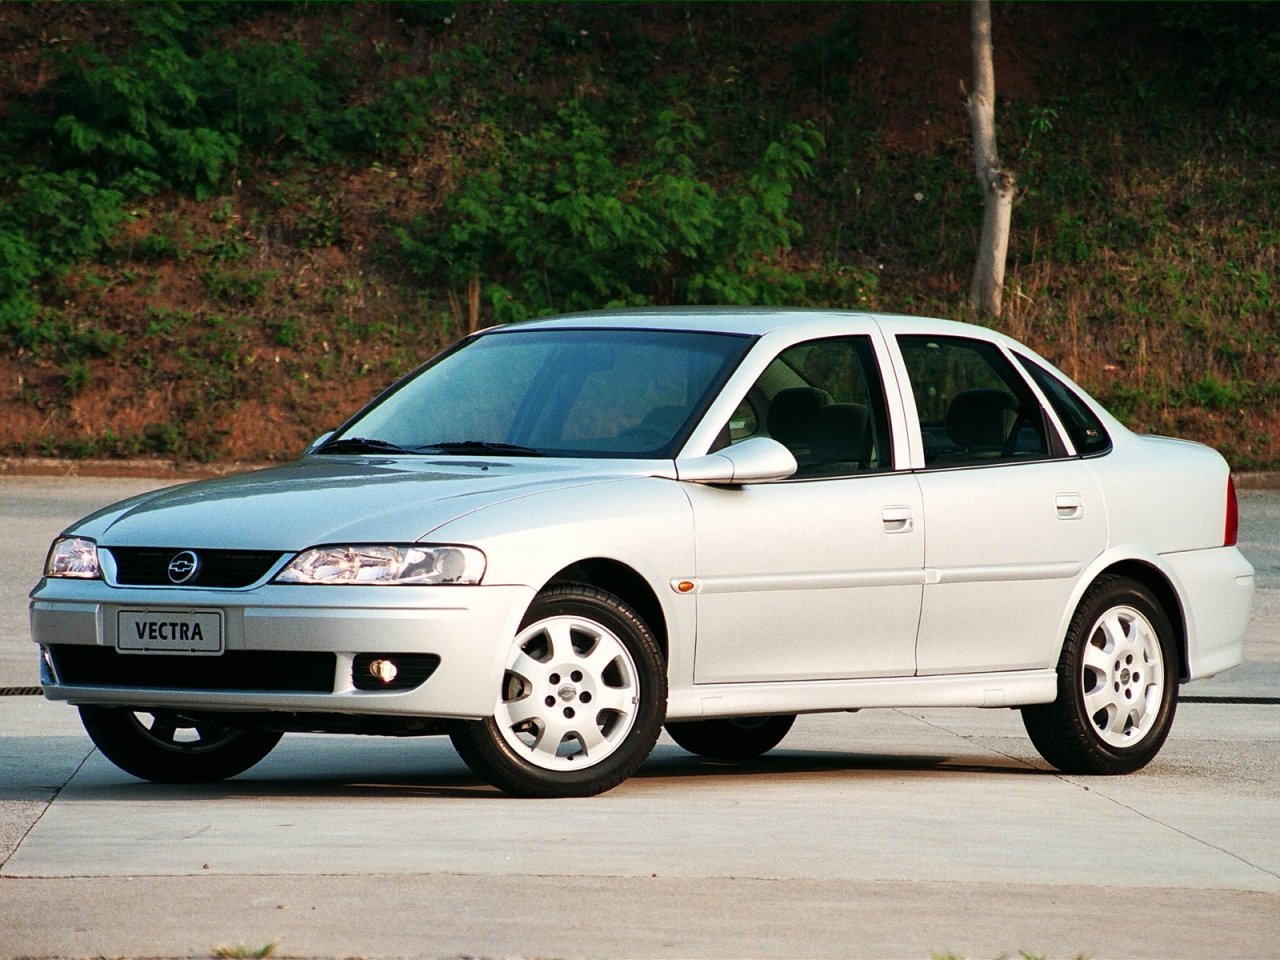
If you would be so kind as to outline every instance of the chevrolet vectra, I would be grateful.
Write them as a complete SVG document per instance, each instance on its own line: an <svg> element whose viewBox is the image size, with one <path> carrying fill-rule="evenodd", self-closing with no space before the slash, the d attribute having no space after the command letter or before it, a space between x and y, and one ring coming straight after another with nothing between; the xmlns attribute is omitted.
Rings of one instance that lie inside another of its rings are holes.
<svg viewBox="0 0 1280 960"><path fill-rule="evenodd" d="M686 750L741 761L775 747L800 713L879 707L965 706L1019 709L1032 743L1050 764L1068 773L1121 774L1148 764L1171 731L1179 686L1240 662L1254 572L1236 547L1237 503L1227 463L1204 445L1133 434L1050 364L1014 340L982 328L939 320L855 313L717 308L590 313L493 328L466 338L394 385L289 465L147 493L77 521L54 541L29 608L46 697L76 705L93 743L125 772L154 781L213 781L248 770L289 731L448 736L477 776L516 796L585 796L613 788L641 766L663 727Z"/></svg>

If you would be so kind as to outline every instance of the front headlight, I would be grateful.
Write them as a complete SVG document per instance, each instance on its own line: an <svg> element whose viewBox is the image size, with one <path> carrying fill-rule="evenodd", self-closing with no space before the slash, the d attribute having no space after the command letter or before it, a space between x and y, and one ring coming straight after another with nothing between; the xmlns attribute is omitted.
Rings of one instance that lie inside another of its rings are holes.
<svg viewBox="0 0 1280 960"><path fill-rule="evenodd" d="M45 577L62 578L99 579L101 575L96 543L89 539L77 537L58 537L52 544L47 556L44 571Z"/></svg>
<svg viewBox="0 0 1280 960"><path fill-rule="evenodd" d="M382 545L343 545L308 549L299 554L274 578L277 583L402 585L479 584L485 569L485 555L477 548L457 546Z"/></svg>

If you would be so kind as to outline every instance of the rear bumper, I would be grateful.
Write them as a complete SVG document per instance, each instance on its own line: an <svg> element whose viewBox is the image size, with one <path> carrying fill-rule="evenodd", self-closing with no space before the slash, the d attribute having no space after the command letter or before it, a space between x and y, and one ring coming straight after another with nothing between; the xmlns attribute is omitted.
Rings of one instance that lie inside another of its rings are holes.
<svg viewBox="0 0 1280 960"><path fill-rule="evenodd" d="M32 592L30 606L31 638L42 647L41 680L48 699L75 703L208 710L284 711L477 719L491 714L499 693L507 646L534 594L531 588L516 586L435 587L302 586L270 584L249 590L190 590L111 587L97 581L45 580ZM223 618L223 652L218 655L162 655L116 650L118 613L124 610L218 611ZM420 660L439 657L438 664L418 686L400 690L357 689L355 670L372 655L412 654ZM317 654L332 654L332 678L316 677ZM99 648L90 655L73 647Z"/></svg>
<svg viewBox="0 0 1280 960"><path fill-rule="evenodd" d="M1254 585L1254 569L1236 547L1219 548L1166 554L1161 556L1178 581L1177 585L1183 600L1187 634L1188 680L1207 678L1239 664L1243 660L1244 642L1250 615Z"/></svg>

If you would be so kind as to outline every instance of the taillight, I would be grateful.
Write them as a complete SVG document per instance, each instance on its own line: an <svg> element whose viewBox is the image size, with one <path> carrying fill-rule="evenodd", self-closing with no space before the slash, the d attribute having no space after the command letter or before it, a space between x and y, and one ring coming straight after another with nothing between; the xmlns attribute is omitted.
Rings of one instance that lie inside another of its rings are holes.
<svg viewBox="0 0 1280 960"><path fill-rule="evenodd" d="M1229 474L1227 487L1226 510L1224 537L1224 546L1233 546L1237 544L1238 534L1238 502L1233 479Z"/></svg>

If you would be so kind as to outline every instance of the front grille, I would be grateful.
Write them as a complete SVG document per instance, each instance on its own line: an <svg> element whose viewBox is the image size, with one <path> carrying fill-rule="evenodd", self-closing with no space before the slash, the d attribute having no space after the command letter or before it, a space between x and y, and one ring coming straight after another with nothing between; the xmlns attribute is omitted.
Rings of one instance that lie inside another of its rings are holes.
<svg viewBox="0 0 1280 960"><path fill-rule="evenodd" d="M234 588L247 586L261 579L281 557L281 552L208 549L199 549L189 551L197 556L199 563L195 576L179 585L212 588ZM175 586L169 575L169 564L179 554L185 552L184 548L107 547L116 564L116 582L121 585Z"/></svg>
<svg viewBox="0 0 1280 960"><path fill-rule="evenodd" d="M176 690L207 690L292 693L332 693L337 660L335 654L324 652L229 651L217 656L122 654L109 647L62 644L53 644L48 647L60 683L69 685Z"/></svg>

